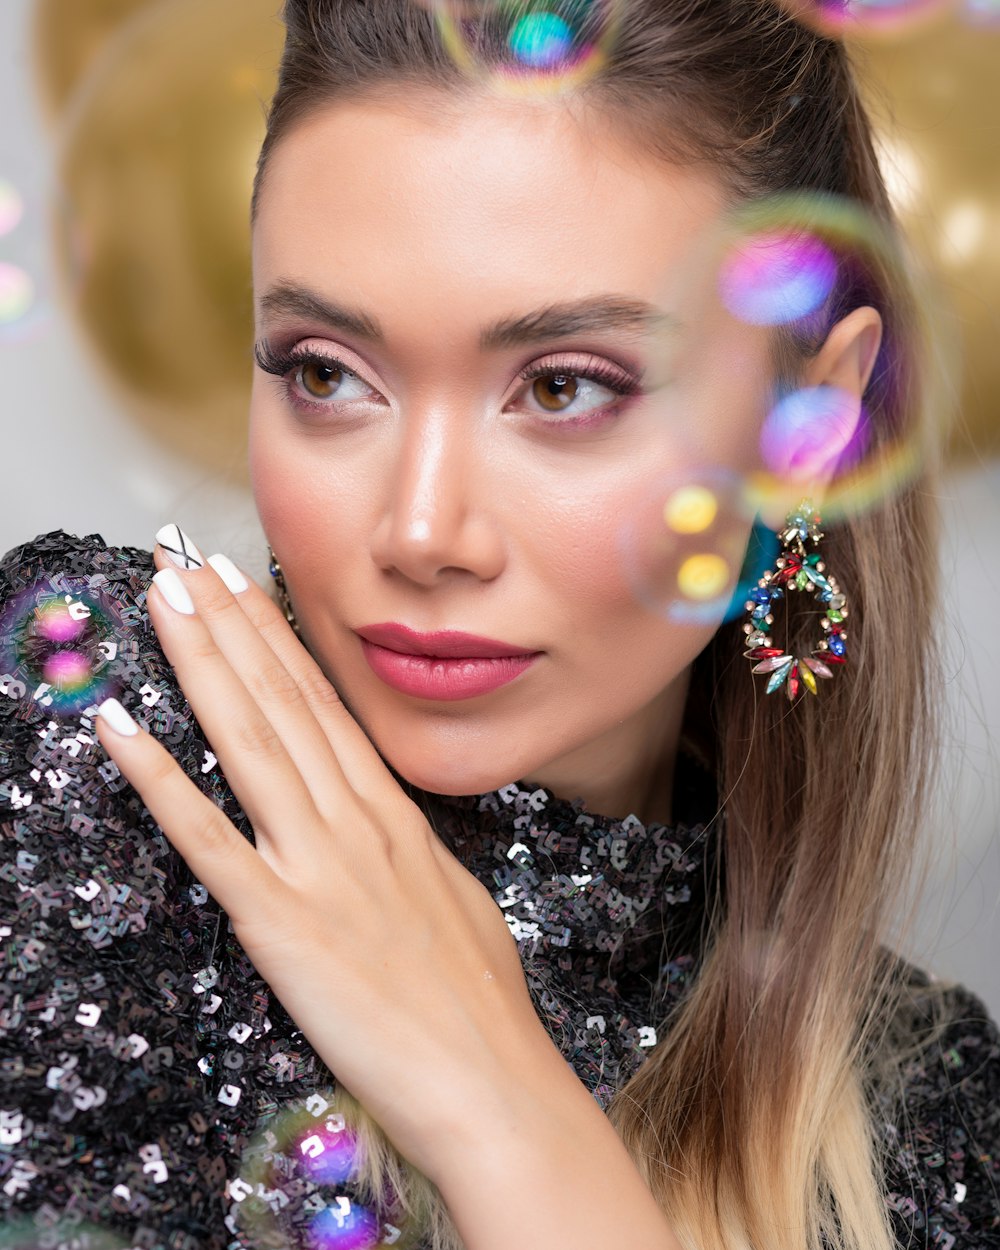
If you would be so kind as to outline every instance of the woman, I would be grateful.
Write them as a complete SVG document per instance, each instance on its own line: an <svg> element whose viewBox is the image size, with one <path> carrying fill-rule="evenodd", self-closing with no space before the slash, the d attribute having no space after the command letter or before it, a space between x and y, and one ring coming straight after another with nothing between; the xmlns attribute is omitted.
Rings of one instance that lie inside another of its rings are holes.
<svg viewBox="0 0 1000 1250"><path fill-rule="evenodd" d="M923 444L927 394L918 315L844 47L758 0L633 0L617 14L597 6L547 4L545 31L391 0L286 0L286 46L254 189L252 231L257 324L249 445L253 485L285 613L231 563L170 522L158 531L150 596L148 554L54 532L4 558L4 597L35 622L16 658L42 664L39 586L58 626L79 603L121 698L92 698L72 739L38 697L7 663L8 784L6 903L37 924L13 971L4 1024L28 1059L10 1063L11 1210L81 1213L146 1245L282 1245L782 1247L1000 1246L1000 1040L979 999L892 956L883 939L913 854L932 750L933 457L853 512L844 474ZM736 256L758 273L764 243L790 238L796 212L820 259L836 249L822 204L860 204L871 225L834 259L835 279L798 315L755 316L729 285L702 280L738 221ZM814 425L775 426L779 396L836 396L817 449ZM574 55L572 90L513 92L528 67L550 71L562 38ZM37 918L67 901L27 880L56 858L77 899L61 930ZM46 997L45 956L71 964L87 1000ZM122 897L123 881L145 904L112 925L78 903ZM746 487L764 481L759 513L782 542L761 553ZM50 1104L68 1125L62 1138L40 1125ZM151 1119L126 1126L152 1081Z"/></svg>

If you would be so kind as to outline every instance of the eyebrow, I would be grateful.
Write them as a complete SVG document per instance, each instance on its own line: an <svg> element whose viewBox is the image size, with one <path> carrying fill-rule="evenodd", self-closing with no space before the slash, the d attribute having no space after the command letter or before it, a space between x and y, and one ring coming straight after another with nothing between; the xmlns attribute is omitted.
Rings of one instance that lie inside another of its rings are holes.
<svg viewBox="0 0 1000 1250"><path fill-rule="evenodd" d="M479 342L481 350L498 350L531 344L544 339L587 333L614 331L631 335L640 335L656 330L677 330L682 325L675 317L644 301L617 295L595 295L578 300L553 303L520 315L504 317L481 329ZM283 280L270 287L260 298L260 313L266 316L297 315L322 323L334 330L345 332L374 343L385 343L385 335L377 320L362 312L338 303L303 285Z"/></svg>

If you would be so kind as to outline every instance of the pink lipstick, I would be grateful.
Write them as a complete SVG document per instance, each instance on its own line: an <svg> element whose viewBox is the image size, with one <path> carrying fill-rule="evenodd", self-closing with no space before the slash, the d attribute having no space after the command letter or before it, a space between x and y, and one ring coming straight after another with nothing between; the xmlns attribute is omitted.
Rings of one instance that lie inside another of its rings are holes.
<svg viewBox="0 0 1000 1250"><path fill-rule="evenodd" d="M400 624L390 622L357 629L365 659L378 677L396 690L415 697L442 700L459 700L487 693L509 682L526 670L542 652L459 631L450 630L420 633Z"/></svg>

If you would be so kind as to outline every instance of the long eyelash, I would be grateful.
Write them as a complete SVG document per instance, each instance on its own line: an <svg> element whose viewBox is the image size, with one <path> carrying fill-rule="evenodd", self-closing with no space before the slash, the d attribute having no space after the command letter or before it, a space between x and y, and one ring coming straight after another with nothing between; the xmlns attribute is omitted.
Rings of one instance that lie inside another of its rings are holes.
<svg viewBox="0 0 1000 1250"><path fill-rule="evenodd" d="M551 363L543 363L526 367L518 375L524 382L547 376L565 376L586 379L605 386L622 399L642 394L642 385L639 379L597 358L592 358L585 367L576 364L565 367ZM254 344L254 358L261 369L279 379L283 392L291 394L286 376L293 367L310 362L356 377L355 373L336 357L311 350L294 348L288 351L278 351L264 339ZM594 413L561 421L565 425L588 425L594 423L599 414ZM328 405L295 397L294 401L299 407L325 409Z"/></svg>
<svg viewBox="0 0 1000 1250"><path fill-rule="evenodd" d="M527 381L546 376L562 376L583 378L606 386L620 396L632 396L641 392L642 388L639 380L624 373L619 369L609 365L596 358L585 367L576 366L566 367L549 363L529 366L520 372L519 377L523 380Z"/></svg>
<svg viewBox="0 0 1000 1250"><path fill-rule="evenodd" d="M308 362L316 362L323 366L356 376L345 364L333 356L329 356L310 350L293 350L279 353L267 341L258 341L254 347L254 357L259 367L267 373L283 378L293 366Z"/></svg>

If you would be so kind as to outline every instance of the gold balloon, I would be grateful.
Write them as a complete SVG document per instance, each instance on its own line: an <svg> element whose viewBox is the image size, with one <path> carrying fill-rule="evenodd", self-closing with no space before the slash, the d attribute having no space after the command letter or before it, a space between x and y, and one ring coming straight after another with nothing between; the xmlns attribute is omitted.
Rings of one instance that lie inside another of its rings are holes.
<svg viewBox="0 0 1000 1250"><path fill-rule="evenodd" d="M60 115L76 87L118 30L139 12L149 9L160 0L38 0L34 13L33 37L36 79L41 93L43 109L50 123Z"/></svg>
<svg viewBox="0 0 1000 1250"><path fill-rule="evenodd" d="M125 405L154 437L179 454L216 468L229 468L245 445L253 340L249 205L255 161L264 133L264 109L275 87L284 28L276 18L275 0L161 0L145 20L130 23L117 42L117 55L86 80L73 99L58 155L61 199L55 221L55 252L70 303Z"/></svg>
<svg viewBox="0 0 1000 1250"><path fill-rule="evenodd" d="M944 297L957 323L961 360L960 393L956 396L957 414L949 449L951 460L960 461L1000 450L1000 355L995 344L1000 317L1000 161L997 157L996 115L1000 107L997 67L1000 63L1000 28L973 22L970 5L959 4L942 20L893 42L852 40L848 43L859 56L866 98L876 117L893 197L908 233L939 279Z"/></svg>

